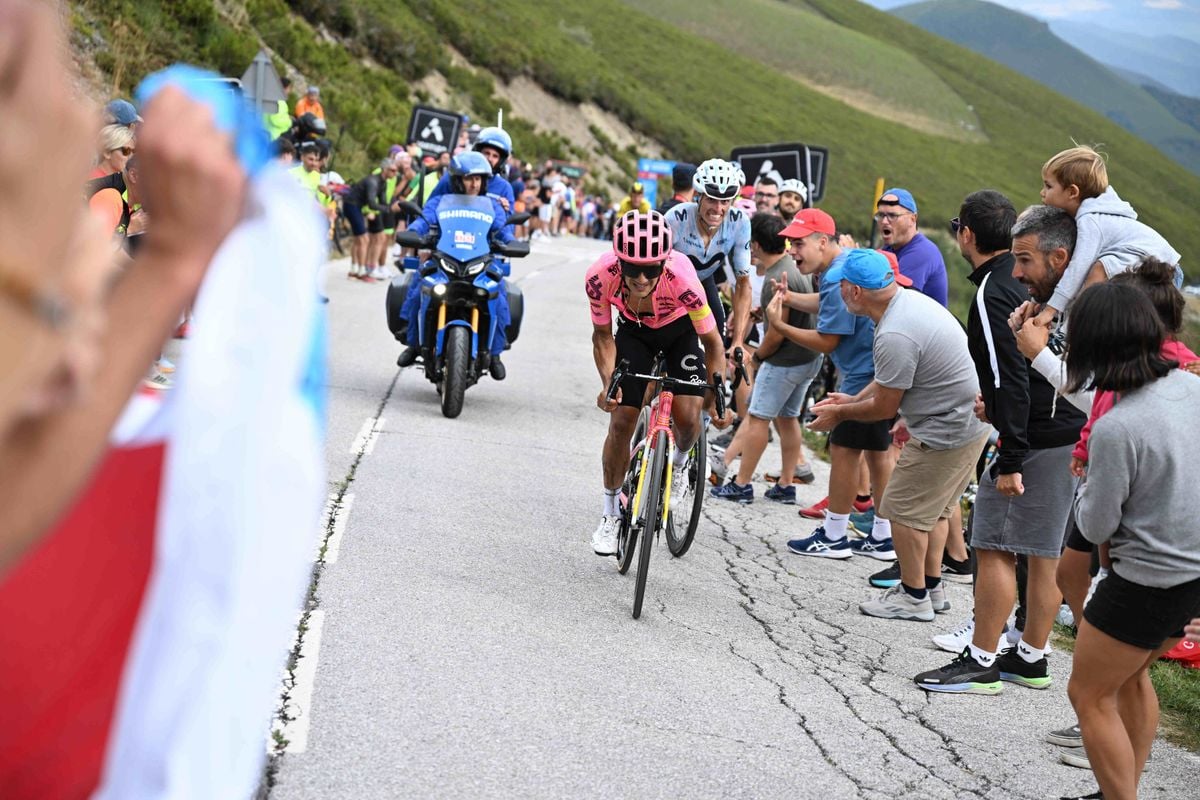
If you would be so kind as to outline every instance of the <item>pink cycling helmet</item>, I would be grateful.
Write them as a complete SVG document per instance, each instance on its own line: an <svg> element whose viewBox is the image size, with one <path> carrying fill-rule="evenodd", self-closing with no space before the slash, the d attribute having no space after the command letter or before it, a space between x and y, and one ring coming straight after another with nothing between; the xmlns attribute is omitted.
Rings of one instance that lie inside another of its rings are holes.
<svg viewBox="0 0 1200 800"><path fill-rule="evenodd" d="M653 210L643 214L632 209L618 220L613 231L613 249L618 258L632 264L646 264L664 261L670 254L673 242L671 230L662 214Z"/></svg>

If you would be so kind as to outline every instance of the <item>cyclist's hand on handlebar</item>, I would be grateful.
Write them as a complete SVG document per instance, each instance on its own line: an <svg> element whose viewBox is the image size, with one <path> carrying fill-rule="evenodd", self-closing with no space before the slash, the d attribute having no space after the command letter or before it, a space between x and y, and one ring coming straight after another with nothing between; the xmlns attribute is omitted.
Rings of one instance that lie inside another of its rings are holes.
<svg viewBox="0 0 1200 800"><path fill-rule="evenodd" d="M611 413L619 406L622 398L622 390L619 386L613 399L608 399L606 390L602 390L598 395L597 400L597 406L603 411Z"/></svg>
<svg viewBox="0 0 1200 800"><path fill-rule="evenodd" d="M734 422L734 416L732 411L725 409L724 417L717 417L716 410L715 400L710 399L705 407L705 411L710 417L714 426L718 429L722 430L729 427Z"/></svg>

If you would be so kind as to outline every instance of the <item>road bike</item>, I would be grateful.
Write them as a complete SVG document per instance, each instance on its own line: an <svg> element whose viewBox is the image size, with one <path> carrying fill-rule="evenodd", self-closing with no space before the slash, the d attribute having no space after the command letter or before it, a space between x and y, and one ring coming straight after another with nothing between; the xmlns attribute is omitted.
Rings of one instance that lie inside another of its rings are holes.
<svg viewBox="0 0 1200 800"><path fill-rule="evenodd" d="M649 381L653 393L640 413L633 437L630 463L622 488L623 499L618 537L618 572L626 574L642 539L635 585L633 619L640 618L644 598L651 547L660 532L665 532L669 550L675 558L684 555L692 544L699 521L708 469L705 427L701 419L700 434L689 452L685 466L692 502L687 524L681 531L670 510L674 441L671 420L674 395L670 387L704 388L715 392L717 417L725 417L725 399L723 381L719 375L714 375L712 384L681 380L666 375L662 370L663 354L658 353L649 374L630 373L628 361L623 359L612 374L607 391L608 400L614 399L621 381L628 376Z"/></svg>

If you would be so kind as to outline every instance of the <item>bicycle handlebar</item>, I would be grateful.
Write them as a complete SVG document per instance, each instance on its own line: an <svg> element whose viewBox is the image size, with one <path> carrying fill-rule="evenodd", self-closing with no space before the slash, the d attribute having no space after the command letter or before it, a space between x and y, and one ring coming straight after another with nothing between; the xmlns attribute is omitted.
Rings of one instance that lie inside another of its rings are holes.
<svg viewBox="0 0 1200 800"><path fill-rule="evenodd" d="M611 376L606 395L607 400L613 400L620 383L626 376L660 383L664 386L671 386L708 389L714 392L717 417L722 419L725 415L725 400L723 388L723 379L718 373L713 373L713 383L698 383L665 375L628 373L629 364L627 359L622 359Z"/></svg>

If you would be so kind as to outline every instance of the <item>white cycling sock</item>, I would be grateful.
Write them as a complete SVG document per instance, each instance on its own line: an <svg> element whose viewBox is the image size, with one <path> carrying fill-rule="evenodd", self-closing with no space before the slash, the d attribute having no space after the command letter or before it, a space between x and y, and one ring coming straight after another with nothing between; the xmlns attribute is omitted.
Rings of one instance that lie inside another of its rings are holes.
<svg viewBox="0 0 1200 800"><path fill-rule="evenodd" d="M876 516L873 522L873 526L870 535L871 540L878 542L886 540L892 536L890 520L884 519Z"/></svg>
<svg viewBox="0 0 1200 800"><path fill-rule="evenodd" d="M688 455L691 450L682 450L676 447L673 454L673 465L676 470L681 469L685 466Z"/></svg>
<svg viewBox="0 0 1200 800"><path fill-rule="evenodd" d="M825 521L824 525L826 538L832 541L840 541L846 538L849 518L849 514L835 514L827 509L825 512Z"/></svg>
<svg viewBox="0 0 1200 800"><path fill-rule="evenodd" d="M611 490L604 488L603 516L620 516L620 502L619 504L620 488Z"/></svg>

